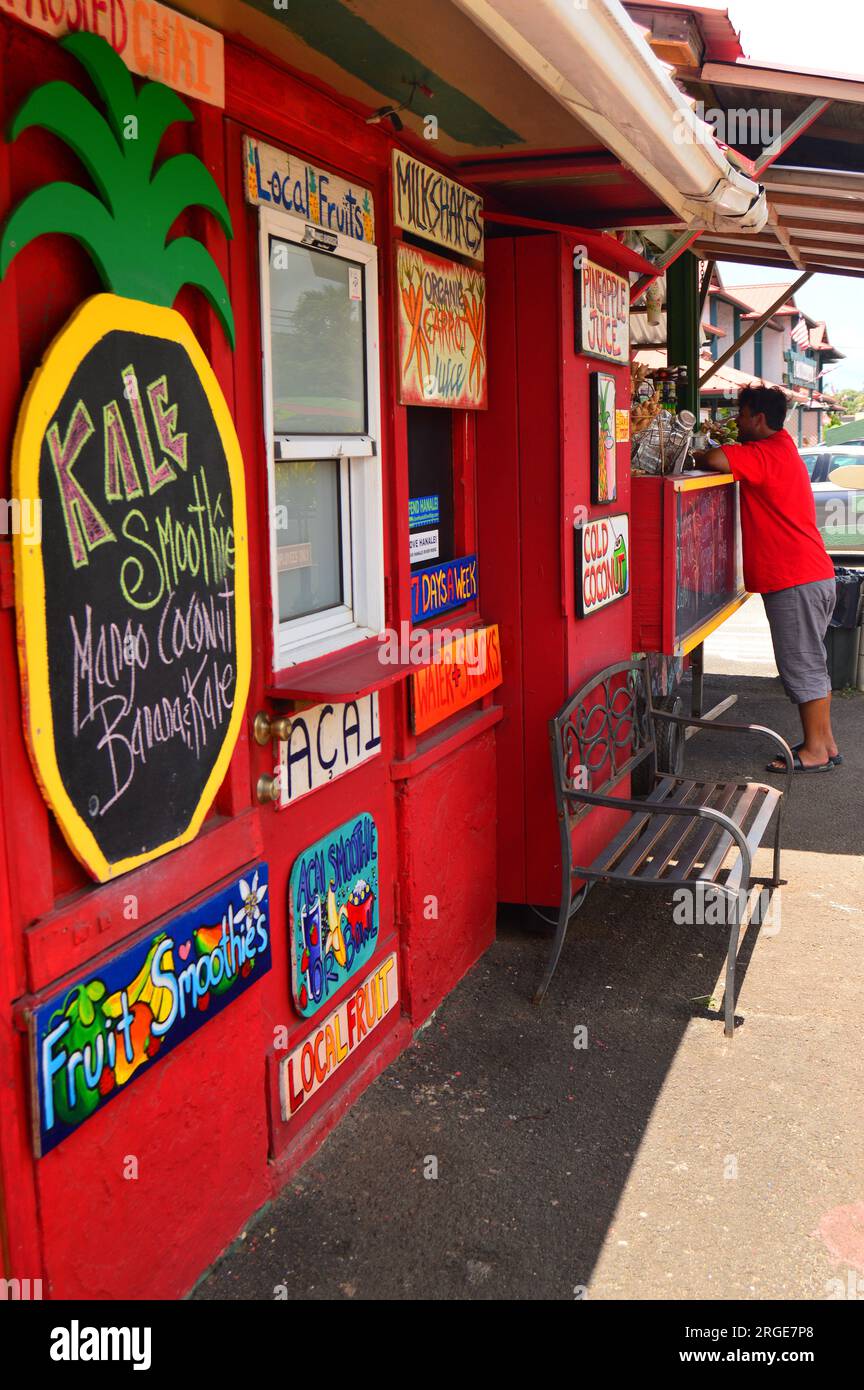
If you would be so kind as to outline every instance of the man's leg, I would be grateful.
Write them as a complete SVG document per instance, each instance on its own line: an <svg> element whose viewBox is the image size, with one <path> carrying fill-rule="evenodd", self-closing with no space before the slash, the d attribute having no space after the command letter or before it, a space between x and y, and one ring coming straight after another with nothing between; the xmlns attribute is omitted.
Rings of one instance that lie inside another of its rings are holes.
<svg viewBox="0 0 864 1390"><path fill-rule="evenodd" d="M798 705L804 739L799 751L799 756L803 765L813 765L825 763L829 757L835 756L838 751L833 735L830 716L831 694L825 697L804 702Z"/></svg>

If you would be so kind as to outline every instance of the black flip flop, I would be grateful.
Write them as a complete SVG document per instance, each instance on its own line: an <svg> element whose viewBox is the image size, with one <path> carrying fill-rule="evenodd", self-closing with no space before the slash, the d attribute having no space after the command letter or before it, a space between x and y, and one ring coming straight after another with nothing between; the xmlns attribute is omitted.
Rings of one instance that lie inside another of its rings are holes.
<svg viewBox="0 0 864 1390"><path fill-rule="evenodd" d="M814 765L804 765L796 751L792 759L793 772L808 774L822 773L835 769L835 761L830 758L826 763ZM787 771L786 767L776 767L772 764L768 764L765 769L770 772L778 773Z"/></svg>
<svg viewBox="0 0 864 1390"><path fill-rule="evenodd" d="M836 755L829 755L831 761L836 766L841 766L844 760L842 754L838 752ZM795 745L791 745L791 751L796 754L804 744L800 743Z"/></svg>

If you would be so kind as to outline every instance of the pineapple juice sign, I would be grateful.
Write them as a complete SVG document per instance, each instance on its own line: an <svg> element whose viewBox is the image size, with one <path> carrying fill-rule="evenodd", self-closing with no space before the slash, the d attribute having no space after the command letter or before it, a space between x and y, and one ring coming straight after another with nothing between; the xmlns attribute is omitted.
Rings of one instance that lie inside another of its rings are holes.
<svg viewBox="0 0 864 1390"><path fill-rule="evenodd" d="M375 237L373 197L369 190L302 161L298 157L244 135L244 158L246 199L250 204L280 209L331 232L373 244Z"/></svg>
<svg viewBox="0 0 864 1390"><path fill-rule="evenodd" d="M170 922L150 928L133 945L34 1008L28 1015L32 1071L35 1080L34 1145L37 1157L47 1153L153 1066L155 1062L201 1027L271 969L271 959L267 867L262 862L203 903Z"/></svg>
<svg viewBox="0 0 864 1390"><path fill-rule="evenodd" d="M583 259L574 271L575 327L575 351L579 353L619 363L629 362L629 283L627 279L593 262Z"/></svg>

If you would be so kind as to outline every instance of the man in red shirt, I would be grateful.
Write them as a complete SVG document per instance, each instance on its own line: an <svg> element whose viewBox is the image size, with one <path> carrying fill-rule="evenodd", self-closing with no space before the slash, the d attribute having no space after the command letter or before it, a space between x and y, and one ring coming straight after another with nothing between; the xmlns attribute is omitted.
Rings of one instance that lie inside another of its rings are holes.
<svg viewBox="0 0 864 1390"><path fill-rule="evenodd" d="M786 400L781 389L748 385L739 392L737 424L739 443L705 451L696 455L698 465L730 473L740 485L740 507L745 588L762 594L769 622L779 676L790 699L798 706L804 737L795 750L795 771L809 773L831 770L842 761L832 731L830 715L831 689L824 639L835 605L834 568L816 524L815 501L807 470L789 433L785 430ZM778 759L768 770L782 771L785 765Z"/></svg>

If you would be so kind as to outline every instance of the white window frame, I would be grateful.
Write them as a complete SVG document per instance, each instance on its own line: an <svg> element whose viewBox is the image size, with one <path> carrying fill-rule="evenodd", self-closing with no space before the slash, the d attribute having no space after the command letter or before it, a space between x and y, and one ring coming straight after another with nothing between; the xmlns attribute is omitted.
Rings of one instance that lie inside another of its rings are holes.
<svg viewBox="0 0 864 1390"><path fill-rule="evenodd" d="M364 266L366 352L367 433L354 435L276 436L274 429L270 321L269 261L271 236L303 246L307 227L319 230L304 220L277 210L259 209L259 249L265 444L267 461L274 671L279 671L381 634L384 624L383 502L380 460L380 348L377 246L338 234L333 250L323 253ZM344 602L325 611L280 622L276 535L276 460L323 460L340 459L343 587Z"/></svg>

